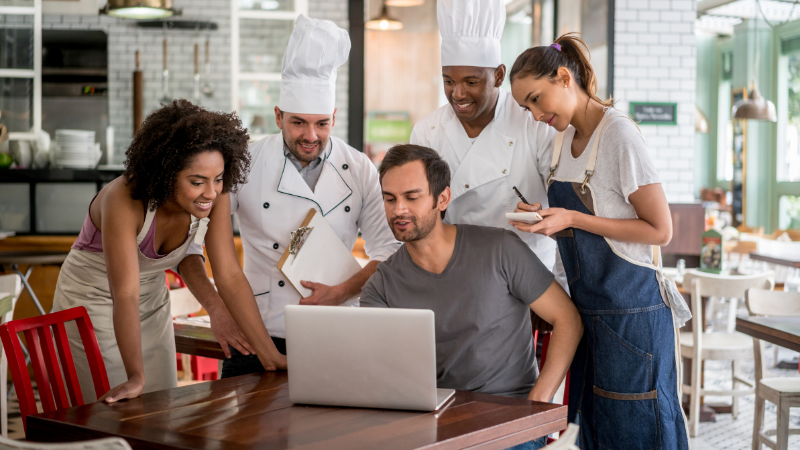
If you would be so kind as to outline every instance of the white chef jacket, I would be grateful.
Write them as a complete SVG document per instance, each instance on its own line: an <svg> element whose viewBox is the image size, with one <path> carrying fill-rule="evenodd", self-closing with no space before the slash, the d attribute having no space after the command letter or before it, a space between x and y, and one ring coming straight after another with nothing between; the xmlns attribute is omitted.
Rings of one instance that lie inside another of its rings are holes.
<svg viewBox="0 0 800 450"><path fill-rule="evenodd" d="M542 235L522 232L509 225L504 213L513 212L520 199L511 188L515 186L530 203L540 202L543 208L549 208L545 181L549 173L554 139L557 133L554 128L533 120L531 114L519 106L508 91L500 88L494 118L482 131L473 144L450 104L444 105L424 118L415 125L409 142L435 149L450 167L452 200L447 209L445 222L453 224L468 224L497 227L513 231L527 244L547 267L553 268L560 283L567 290L567 285L561 264L556 265L556 244L554 240Z"/></svg>
<svg viewBox="0 0 800 450"><path fill-rule="evenodd" d="M244 252L244 273L253 291L263 320L271 336L285 338L284 307L290 304L298 304L301 297L277 268L277 264L290 242L290 233L299 227L312 207L322 214L346 246L352 250L360 229L365 242L365 250L371 261L384 261L402 245L395 240L387 222L377 170L367 156L351 147L339 138L331 137L331 146L315 189L311 190L296 168L284 155L284 142L281 134L275 134L250 145L251 167L247 183L241 186L237 194L231 194L231 210L237 215ZM202 254L202 248L195 244L187 254ZM358 298L344 303L358 305Z"/></svg>

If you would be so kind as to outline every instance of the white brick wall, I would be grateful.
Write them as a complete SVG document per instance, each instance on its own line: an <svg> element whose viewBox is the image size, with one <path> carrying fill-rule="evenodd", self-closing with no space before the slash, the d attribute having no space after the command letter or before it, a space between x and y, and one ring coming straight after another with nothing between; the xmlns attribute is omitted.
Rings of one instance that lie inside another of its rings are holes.
<svg viewBox="0 0 800 450"><path fill-rule="evenodd" d="M135 50L139 48L145 79L145 112L158 107L162 92L162 44L165 34L162 30L138 28L133 21L100 16L43 15L43 29L99 29L108 33L109 69L108 76L109 98L109 122L115 129L115 163L121 163L132 136L132 74L135 68ZM169 46L170 91L174 98L192 98L194 47L195 41L201 44L201 80L204 76L204 43L207 36L210 40L210 73L209 82L214 90L213 98L201 97L201 105L211 110L229 111L231 104L230 65L230 0L174 0L174 7L183 9L183 14L178 20L200 20L216 22L219 28L215 31L197 33L185 30L166 30ZM279 70L285 44L288 40L288 27L280 32L271 27L259 29L256 39L243 39L241 47L254 46L251 51L262 45L264 55L278 55L267 62L271 69ZM309 0L309 16L330 20L348 30L347 0ZM346 139L347 133L347 91L348 87L347 64L339 70L337 82L337 120L333 134Z"/></svg>
<svg viewBox="0 0 800 450"><path fill-rule="evenodd" d="M614 95L618 109L629 113L629 102L673 102L678 104L678 126L640 125L641 129L657 168L669 202L692 201L697 193L693 193L693 168L695 81L696 66L694 25L696 16L696 2L689 0L616 0L615 11Z"/></svg>

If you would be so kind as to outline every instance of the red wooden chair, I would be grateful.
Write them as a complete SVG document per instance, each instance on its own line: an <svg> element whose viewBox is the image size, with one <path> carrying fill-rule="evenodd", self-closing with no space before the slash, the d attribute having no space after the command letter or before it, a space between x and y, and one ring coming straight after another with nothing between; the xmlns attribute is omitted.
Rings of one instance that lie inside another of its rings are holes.
<svg viewBox="0 0 800 450"><path fill-rule="evenodd" d="M66 332L65 323L75 320L87 356L96 394L98 399L110 389L106 370L94 330L86 309L82 306L40 316L12 321L0 325L0 337L9 360L9 364L17 395L24 427L26 427L26 415L38 413L35 397L27 368L18 333L24 332L42 405L44 412L85 404L83 398ZM62 371L66 380L66 387L61 375Z"/></svg>

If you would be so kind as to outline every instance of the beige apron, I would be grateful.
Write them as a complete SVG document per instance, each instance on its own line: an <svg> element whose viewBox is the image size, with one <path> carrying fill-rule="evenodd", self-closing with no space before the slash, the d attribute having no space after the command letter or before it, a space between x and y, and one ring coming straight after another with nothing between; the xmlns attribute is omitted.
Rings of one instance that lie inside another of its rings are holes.
<svg viewBox="0 0 800 450"><path fill-rule="evenodd" d="M142 353L145 376L144 393L177 387L174 334L165 271L178 265L184 257L191 241L195 238L203 239L208 219L192 218L189 236L181 246L160 259L152 259L142 254L138 248L150 229L156 212L148 210L143 227L137 238L140 285L139 318L141 325ZM53 311L59 311L83 305L87 310L97 337L107 373L110 387L114 388L128 380L115 336L113 321L113 306L103 253L72 249L62 266L54 297ZM67 325L67 332L84 400L88 403L97 399L84 349L76 326L72 323Z"/></svg>

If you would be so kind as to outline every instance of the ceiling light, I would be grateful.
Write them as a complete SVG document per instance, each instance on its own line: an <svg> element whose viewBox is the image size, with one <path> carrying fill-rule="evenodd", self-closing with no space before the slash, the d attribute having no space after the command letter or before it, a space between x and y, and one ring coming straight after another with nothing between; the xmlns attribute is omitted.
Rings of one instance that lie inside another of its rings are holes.
<svg viewBox="0 0 800 450"><path fill-rule="evenodd" d="M698 106L696 106L695 115L695 128L696 132L703 133L703 134L708 133L708 127L709 129L708 121L705 115Z"/></svg>
<svg viewBox="0 0 800 450"><path fill-rule="evenodd" d="M773 122L777 121L776 107L773 103L762 96L759 91L757 85L753 85L752 91L750 97L736 102L732 109L732 117L736 119L765 120Z"/></svg>
<svg viewBox="0 0 800 450"><path fill-rule="evenodd" d="M145 19L157 19L170 17L179 12L172 8L172 0L108 0L108 2L100 12L107 15L118 18L142 20Z"/></svg>
<svg viewBox="0 0 800 450"><path fill-rule="evenodd" d="M384 3L381 10L381 14L367 22L366 21L365 27L369 29L383 31L393 31L402 29L404 25L400 21L389 16L386 3Z"/></svg>
<svg viewBox="0 0 800 450"><path fill-rule="evenodd" d="M425 0L386 0L386 5L396 7L407 7L423 5Z"/></svg>

